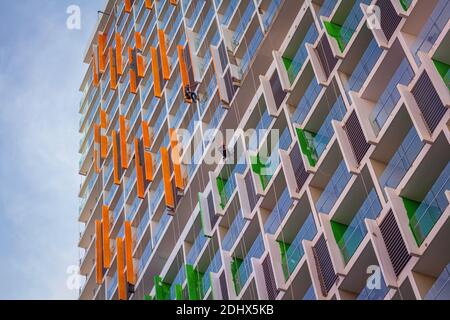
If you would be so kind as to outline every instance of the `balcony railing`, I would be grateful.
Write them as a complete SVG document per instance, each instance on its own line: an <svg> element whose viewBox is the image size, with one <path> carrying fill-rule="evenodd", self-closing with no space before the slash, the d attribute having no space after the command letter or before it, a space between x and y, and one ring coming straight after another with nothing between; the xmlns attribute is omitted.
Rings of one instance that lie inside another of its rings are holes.
<svg viewBox="0 0 450 320"><path fill-rule="evenodd" d="M240 68L241 77L245 76L244 75L247 71L249 67L250 63L261 43L263 39L263 33L259 27L258 27L255 32L253 36L241 61Z"/></svg>
<svg viewBox="0 0 450 320"><path fill-rule="evenodd" d="M225 251L230 251L235 243L238 237L241 233L247 221L243 218L241 210L236 215L224 238L222 242L222 246Z"/></svg>
<svg viewBox="0 0 450 320"><path fill-rule="evenodd" d="M387 87L384 92L381 96L371 115L371 120L374 129L377 134L380 132L386 122L392 111L397 104L400 99L400 94L396 86L400 84L406 86L410 83L414 76L414 72L411 67L406 57L402 62L390 81Z"/></svg>
<svg viewBox="0 0 450 320"><path fill-rule="evenodd" d="M266 30L269 28L276 13L281 3L281 0L272 0L267 10L264 14L262 20L263 18L263 24Z"/></svg>
<svg viewBox="0 0 450 320"><path fill-rule="evenodd" d="M333 175L325 188L316 204L318 212L329 214L331 210L337 200L349 181L352 176L346 167L344 160L343 159Z"/></svg>
<svg viewBox="0 0 450 320"><path fill-rule="evenodd" d="M379 288L377 288L369 289L366 285L357 298L357 300L383 300L389 291L389 289L386 284L383 276L380 280L380 284Z"/></svg>
<svg viewBox="0 0 450 320"><path fill-rule="evenodd" d="M380 178L380 184L383 190L385 187L396 188L399 184L413 163L424 146L424 142L421 141L414 127L412 127L400 146L397 151L389 162L387 166L382 174Z"/></svg>
<svg viewBox="0 0 450 320"><path fill-rule="evenodd" d="M251 258L255 258L260 259L263 254L265 250L263 239L261 233L255 240L247 254L242 263L239 267L236 281L237 287L237 295L240 291L244 287L253 271L251 262Z"/></svg>
<svg viewBox="0 0 450 320"><path fill-rule="evenodd" d="M241 17L238 25L234 33L232 38L233 48L236 48L239 44L244 33L244 32L248 26L255 11L255 6L253 1L249 1L247 6L244 12Z"/></svg>
<svg viewBox="0 0 450 320"><path fill-rule="evenodd" d="M222 24L227 26L235 10L238 3L237 1L230 1L227 9L222 18Z"/></svg>
<svg viewBox="0 0 450 320"><path fill-rule="evenodd" d="M156 229L153 239L153 242L155 246L156 246L161 238L166 227L170 220L170 215L169 215L166 210L163 215L161 217L157 228Z"/></svg>
<svg viewBox="0 0 450 320"><path fill-rule="evenodd" d="M135 199L129 208L129 210L127 216L129 221L132 221L134 218L138 208L142 201L139 197L136 197Z"/></svg>
<svg viewBox="0 0 450 320"><path fill-rule="evenodd" d="M321 16L328 17L329 17L332 12L334 9L337 3L337 0L324 0L324 1L319 11L318 15L319 19Z"/></svg>
<svg viewBox="0 0 450 320"><path fill-rule="evenodd" d="M188 22L188 26L189 28L193 28L196 21L199 16L202 9L205 4L205 0L199 0L196 5L192 14Z"/></svg>
<svg viewBox="0 0 450 320"><path fill-rule="evenodd" d="M218 273L222 265L221 254L220 250L218 250L211 261L207 269L204 274L204 275L202 279L202 296L204 297L211 286L211 278L210 273Z"/></svg>
<svg viewBox="0 0 450 320"><path fill-rule="evenodd" d="M146 211L142 217L140 222L137 228L136 235L136 239L140 239L146 228L150 219L150 215L148 211Z"/></svg>
<svg viewBox="0 0 450 320"><path fill-rule="evenodd" d="M352 221L345 231L338 243L341 253L345 263L348 263L351 258L354 254L363 240L367 233L367 230L364 219L368 219L375 220L379 215L382 209L382 206L380 202L376 193L375 189L372 189L365 201L358 211L355 215Z"/></svg>
<svg viewBox="0 0 450 320"><path fill-rule="evenodd" d="M316 80L317 79L313 78L307 89L299 102L295 111L291 118L291 122L302 125L304 121L310 110L312 106L321 92L322 88Z"/></svg>
<svg viewBox="0 0 450 320"><path fill-rule="evenodd" d="M287 188L286 187L281 196L276 200L276 204L264 225L265 231L269 234L275 234L282 222L286 216L293 203L292 199Z"/></svg>
<svg viewBox="0 0 450 320"><path fill-rule="evenodd" d="M311 25L305 36L303 40L298 47L298 48L292 59L288 57L283 57L283 58L291 84L294 82L298 74L305 62L308 57L306 46L307 43L314 44L318 36L318 31L314 24Z"/></svg>
<svg viewBox="0 0 450 320"><path fill-rule="evenodd" d="M182 265L172 283L170 287L170 296L171 300L176 300L177 296L176 292L176 288L178 285L182 286L186 278L186 272L185 267L186 266Z"/></svg>
<svg viewBox="0 0 450 320"><path fill-rule="evenodd" d="M425 300L450 300L450 264L444 268L444 269L432 287L427 293L425 297Z"/></svg>
<svg viewBox="0 0 450 320"><path fill-rule="evenodd" d="M109 281L108 283L107 296L108 300L111 300L116 289L118 284L118 278L117 271Z"/></svg>
<svg viewBox="0 0 450 320"><path fill-rule="evenodd" d="M431 189L410 218L409 225L418 244L421 245L429 234L449 204L446 193L450 188L450 164L449 162Z"/></svg>
<svg viewBox="0 0 450 320"><path fill-rule="evenodd" d="M304 255L304 251L302 243L303 240L312 240L316 236L317 230L312 213L310 213L307 218L289 247L286 251L285 261L282 262L286 264L284 270L286 280L291 275Z"/></svg>
<svg viewBox="0 0 450 320"><path fill-rule="evenodd" d="M194 265L195 262L207 241L207 237L204 235L202 229L197 236L188 254L187 255L186 260L187 264Z"/></svg>
<svg viewBox="0 0 450 320"><path fill-rule="evenodd" d="M273 119L269 114L267 109L266 108L264 112L261 116L260 120L257 125L256 124L255 130L251 137L249 141L249 149L252 150L258 150L259 148L260 143L261 143L265 133L269 128L273 120Z"/></svg>
<svg viewBox="0 0 450 320"><path fill-rule="evenodd" d="M144 268L149 260L151 256L153 250L151 241L149 240L139 260L138 269L138 273L139 275L143 272Z"/></svg>

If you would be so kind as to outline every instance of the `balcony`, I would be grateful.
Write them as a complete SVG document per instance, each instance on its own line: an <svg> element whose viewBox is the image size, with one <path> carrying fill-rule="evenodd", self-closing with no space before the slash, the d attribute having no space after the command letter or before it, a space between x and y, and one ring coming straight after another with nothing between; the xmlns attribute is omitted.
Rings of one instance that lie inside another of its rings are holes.
<svg viewBox="0 0 450 320"><path fill-rule="evenodd" d="M211 273L217 273L219 272L222 265L221 254L220 250L218 250L211 261L202 278L202 287L201 285L202 291L202 297L204 298L206 294L211 286Z"/></svg>
<svg viewBox="0 0 450 320"><path fill-rule="evenodd" d="M348 226L331 220L331 223L336 241L341 252L345 264L347 264L350 260L367 234L367 231L365 223L365 219L375 220L379 215L382 209L382 206L374 189L372 189L358 211L353 218L351 222Z"/></svg>
<svg viewBox="0 0 450 320"><path fill-rule="evenodd" d="M259 147L267 131L272 123L273 119L270 115L267 109L266 107L263 112L261 116L261 112L260 108L258 111L260 115L260 119L258 123L255 127L255 130L251 137L250 136L248 148L250 150L255 150L255 151L260 148ZM260 106L260 103L263 103L265 108L265 102L263 98L261 98L258 107Z"/></svg>
<svg viewBox="0 0 450 320"><path fill-rule="evenodd" d="M200 15L201 12L205 4L205 0L199 0L196 5L188 21L188 27L192 29L194 27L195 23Z"/></svg>
<svg viewBox="0 0 450 320"><path fill-rule="evenodd" d="M140 239L144 232L145 231L150 219L150 214L147 210L143 215L139 224L136 231L136 239Z"/></svg>
<svg viewBox="0 0 450 320"><path fill-rule="evenodd" d="M404 198L404 202L408 215L409 221L409 225L417 243L420 246L425 240L449 204L446 194L446 191L450 190L450 162L442 172L424 199L421 203L416 202L412 200Z"/></svg>
<svg viewBox="0 0 450 320"><path fill-rule="evenodd" d="M198 32L198 37L195 43L197 48L198 50L203 41L210 26L212 21L214 20L215 14L214 7L212 6L211 5L204 19L202 19L202 24Z"/></svg>
<svg viewBox="0 0 450 320"><path fill-rule="evenodd" d="M262 19L265 30L268 30L270 26L277 11L281 4L281 0L271 0L270 4L266 11L264 13Z"/></svg>
<svg viewBox="0 0 450 320"><path fill-rule="evenodd" d="M325 22L325 27L328 33L331 37L335 38L341 51L344 52L344 51L364 16L363 12L360 6L361 3L368 5L370 4L371 0L356 0L350 11L345 19L344 24L340 25L331 21L329 22Z"/></svg>
<svg viewBox="0 0 450 320"><path fill-rule="evenodd" d="M182 265L170 286L170 299L173 300L182 300L183 298L182 287L186 279L186 272L185 267L186 266Z"/></svg>
<svg viewBox="0 0 450 320"><path fill-rule="evenodd" d="M239 210L229 228L222 241L222 246L223 250L227 251L231 251L232 248L236 242L237 239L241 233L246 223L246 221L243 217L241 211Z"/></svg>
<svg viewBox="0 0 450 320"><path fill-rule="evenodd" d="M207 241L208 238L204 235L202 229L198 234L192 246L187 255L186 260L187 264L192 265L195 263L199 255Z"/></svg>
<svg viewBox="0 0 450 320"><path fill-rule="evenodd" d="M125 187L125 192L124 194L126 198L129 194L132 188L135 184L136 180L136 171L134 170L132 170L132 172L131 176L127 178L127 181Z"/></svg>
<svg viewBox="0 0 450 320"><path fill-rule="evenodd" d="M157 207L160 202L164 192L164 185L162 181L161 181L156 189L153 194L151 198L150 205L150 211L152 215L154 214ZM158 153L158 154L160 158L160 153Z"/></svg>
<svg viewBox="0 0 450 320"><path fill-rule="evenodd" d="M224 14L222 18L222 24L224 25L228 25L238 4L238 2L236 1L230 1L227 9Z"/></svg>
<svg viewBox="0 0 450 320"><path fill-rule="evenodd" d="M321 16L325 17L329 17L333 11L336 6L337 2L337 0L324 0L322 4L318 13L318 17L320 18Z"/></svg>
<svg viewBox="0 0 450 320"><path fill-rule="evenodd" d="M153 237L153 242L155 246L158 244L166 228L166 227L170 221L171 216L165 211L163 215L162 215L160 219L157 227L155 231L155 233Z"/></svg>
<svg viewBox="0 0 450 320"><path fill-rule="evenodd" d="M130 206L127 213L127 219L130 221L132 221L134 218L137 212L137 210L142 202L142 199L138 198L140 197L135 197L134 201L133 202Z"/></svg>
<svg viewBox="0 0 450 320"><path fill-rule="evenodd" d="M304 251L302 243L303 240L313 240L317 232L317 227L316 227L312 213L309 213L307 218L301 227L291 244L280 243L280 247L282 259L282 265L284 273L285 279L288 280L290 276L293 272L304 255Z"/></svg>
<svg viewBox="0 0 450 320"><path fill-rule="evenodd" d="M236 28L232 37L232 45L234 51L240 43L245 31L247 28L255 12L255 6L253 1L248 1L248 4L245 10L240 18L240 20ZM239 11L238 14L240 13Z"/></svg>
<svg viewBox="0 0 450 320"><path fill-rule="evenodd" d="M107 294L107 298L108 300L112 300L114 293L118 285L118 277L117 270L116 272L113 276L108 282Z"/></svg>
<svg viewBox="0 0 450 320"><path fill-rule="evenodd" d="M149 240L139 260L138 269L138 275L141 275L144 270L145 267L151 256L153 250L151 241Z"/></svg>
<svg viewBox="0 0 450 320"><path fill-rule="evenodd" d="M413 0L399 0L400 3L402 7L405 11L409 11L408 10Z"/></svg>
<svg viewBox="0 0 450 320"><path fill-rule="evenodd" d="M378 101L371 114L371 120L372 126L376 133L378 134L381 130L395 107L398 103L400 99L400 94L397 88L398 84L408 86L414 76L414 72L411 67L407 59L405 57L395 73Z"/></svg>
<svg viewBox="0 0 450 320"><path fill-rule="evenodd" d="M432 287L427 293L425 297L425 300L450 300L450 264L444 268L444 269Z"/></svg>
<svg viewBox="0 0 450 320"><path fill-rule="evenodd" d="M297 124L302 125L312 107L312 106L318 97L322 89L322 88L317 81L315 77L313 77L309 85L304 94L300 100L291 118L291 122Z"/></svg>
<svg viewBox="0 0 450 320"><path fill-rule="evenodd" d="M256 239L249 250L247 254L243 260L236 258L235 257L233 261L231 266L234 285L237 296L243 288L245 286L253 271L252 263L251 262L251 258L259 259L263 254L265 250L263 239L261 233Z"/></svg>
<svg viewBox="0 0 450 320"><path fill-rule="evenodd" d="M120 195L119 199L114 208L113 213L113 218L114 224L117 220L119 215L122 210L124 202L124 199L122 195Z"/></svg>
<svg viewBox="0 0 450 320"><path fill-rule="evenodd" d="M394 188L395 190L415 160L425 144L420 139L414 127L412 127L408 133L399 147L397 151L389 162L382 174L380 178L380 184L383 190L386 187Z"/></svg>
<svg viewBox="0 0 450 320"><path fill-rule="evenodd" d="M246 165L244 154L242 154L241 157L230 172L230 165L226 164L224 168L226 173L221 176L219 175L216 180L219 193L221 201L220 204L221 208L224 209L228 203L231 197L236 190L236 185L235 174L243 174L247 166Z"/></svg>
<svg viewBox="0 0 450 320"><path fill-rule="evenodd" d="M309 28L306 34L303 39L297 47L292 55L287 54L283 55L283 61L288 74L289 79L292 85L293 84L297 76L304 64L308 57L306 46L307 43L314 44L318 37L318 32L313 22Z"/></svg>
<svg viewBox="0 0 450 320"><path fill-rule="evenodd" d="M317 133L310 131L298 128L297 133L302 153L306 156L310 165L314 167L317 163L334 135L334 130L332 126L332 120L341 121L346 113L346 108L341 96L339 96L319 129Z"/></svg>
<svg viewBox="0 0 450 320"><path fill-rule="evenodd" d="M249 67L253 57L255 56L256 52L260 45L263 39L264 35L260 28L258 26L251 40L248 45L246 52L245 52L240 64L240 74L242 79L244 75L247 71Z"/></svg>
<svg viewBox="0 0 450 320"><path fill-rule="evenodd" d="M285 188L283 192L276 202L275 206L264 224L264 228L266 233L274 235L278 230L282 222L286 216L293 204L293 201L291 197L287 188Z"/></svg>
<svg viewBox="0 0 450 320"><path fill-rule="evenodd" d="M357 300L384 300L385 296L386 296L390 289L387 286L385 282L384 277L381 277L380 286L380 288L376 288L370 289L366 286L360 293L357 298Z"/></svg>
<svg viewBox="0 0 450 320"><path fill-rule="evenodd" d="M346 186L352 176L347 169L344 161L342 160L338 167L320 196L316 204L317 211L321 213L329 213Z"/></svg>

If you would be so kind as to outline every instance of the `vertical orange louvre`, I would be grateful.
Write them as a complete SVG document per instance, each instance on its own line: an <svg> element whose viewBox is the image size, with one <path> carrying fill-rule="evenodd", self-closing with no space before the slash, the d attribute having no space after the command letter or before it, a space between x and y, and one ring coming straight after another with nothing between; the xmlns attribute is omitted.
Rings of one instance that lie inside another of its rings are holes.
<svg viewBox="0 0 450 320"><path fill-rule="evenodd" d="M163 76L164 80L168 80L170 79L170 75L169 64L167 54L166 44L164 31L162 29L158 29L158 35L160 51Z"/></svg>
<svg viewBox="0 0 450 320"><path fill-rule="evenodd" d="M143 41L142 37L141 32L136 31L135 33L135 37L136 49L140 50L141 52L143 49Z"/></svg>
<svg viewBox="0 0 450 320"><path fill-rule="evenodd" d="M155 97L160 98L161 98L162 95L161 90L161 80L159 76L160 75L159 71L158 58L157 49L153 47L151 47L152 63L152 71L154 79L154 93Z"/></svg>
<svg viewBox="0 0 450 320"><path fill-rule="evenodd" d="M103 206L102 209L102 222L103 244L103 264L105 268L109 268L111 263L111 252L110 248L109 229L109 207L107 206Z"/></svg>
<svg viewBox="0 0 450 320"><path fill-rule="evenodd" d="M127 135L126 124L125 116L124 115L120 115L119 119L120 131L120 147L121 165L123 169L127 169L128 167L128 163L127 144L126 139Z"/></svg>
<svg viewBox="0 0 450 320"><path fill-rule="evenodd" d="M98 124L94 124L94 160L93 158L95 172L99 173L100 171L101 162L100 149L101 138L100 135L100 127Z"/></svg>
<svg viewBox="0 0 450 320"><path fill-rule="evenodd" d="M97 285L102 283L103 273L102 251L102 225L101 221L97 220L95 222L95 229L96 239L95 243L96 255L95 254L96 260L96 281Z"/></svg>
<svg viewBox="0 0 450 320"><path fill-rule="evenodd" d="M110 87L112 90L116 90L117 88L117 70L115 61L114 56L114 51L115 51L111 46L109 49L109 53L110 67L109 65L110 71Z"/></svg>
<svg viewBox="0 0 450 320"><path fill-rule="evenodd" d="M174 197L173 190L170 178L171 175L170 170L170 163L169 156L167 148L163 147L160 151L161 152L162 166L163 179L164 185L165 198L166 206L169 208L173 209L175 208L174 201Z"/></svg>
<svg viewBox="0 0 450 320"><path fill-rule="evenodd" d="M116 185L120 185L121 169L120 157L119 152L119 144L117 135L115 130L112 131L113 152L114 178L114 182Z"/></svg>
<svg viewBox="0 0 450 320"><path fill-rule="evenodd" d="M101 156L102 159L105 159L107 155L108 147L107 126L107 115L105 110L101 109L100 110L100 134L101 138L100 142Z"/></svg>
<svg viewBox="0 0 450 320"><path fill-rule="evenodd" d="M186 92L186 88L189 88L189 77L188 72L184 58L184 48L182 45L178 45L177 48L178 53L180 70L181 76L182 81L183 93ZM185 102L190 103L192 102L192 100L185 97Z"/></svg>
<svg viewBox="0 0 450 320"><path fill-rule="evenodd" d="M119 237L116 239L117 257L117 270L118 284L119 296L119 300L126 300L127 298L126 288L125 281L125 276L124 269L125 267L124 256L123 239Z"/></svg>
<svg viewBox="0 0 450 320"><path fill-rule="evenodd" d="M152 1L150 0L145 0L145 7L150 10L152 9Z"/></svg>
<svg viewBox="0 0 450 320"><path fill-rule="evenodd" d="M135 166L136 170L137 188L137 196L142 199L144 198L145 187L143 171L143 168L141 160L139 144L139 139L135 138L134 142L135 152Z"/></svg>
<svg viewBox="0 0 450 320"><path fill-rule="evenodd" d="M170 135L171 153L174 172L175 178L175 184L177 189L183 191L185 186L184 185L184 180L182 174L181 163L180 152L178 144L178 140L176 132L174 129L170 129L169 133Z"/></svg>
<svg viewBox="0 0 450 320"><path fill-rule="evenodd" d="M146 180L151 181L149 182L153 181L153 162L152 155L150 152L151 142L148 122L144 121L142 121L143 142L144 154L145 176Z"/></svg>
<svg viewBox="0 0 450 320"><path fill-rule="evenodd" d="M96 87L100 86L99 85L99 75L97 67L96 56L94 53L92 60L93 60L92 70L93 72L93 85Z"/></svg>
<svg viewBox="0 0 450 320"><path fill-rule="evenodd" d="M178 2L177 0L170 0L170 4L176 6Z"/></svg>
<svg viewBox="0 0 450 320"><path fill-rule="evenodd" d="M130 67L129 71L130 79L130 91L134 94L138 93L137 92L137 71L136 52L130 47L128 47L128 56Z"/></svg>
<svg viewBox="0 0 450 320"><path fill-rule="evenodd" d="M125 12L130 13L131 13L132 6L131 5L131 0L124 0L125 2Z"/></svg>
<svg viewBox="0 0 450 320"><path fill-rule="evenodd" d="M98 49L99 65L99 69L101 73L105 72L106 64L106 58L105 54L106 44L106 34L102 33L104 32L99 32L98 35Z"/></svg>
<svg viewBox="0 0 450 320"><path fill-rule="evenodd" d="M144 77L145 69L145 63L144 58L141 54L137 53L136 55L137 69L137 73L138 77L142 78Z"/></svg>
<svg viewBox="0 0 450 320"><path fill-rule="evenodd" d="M126 258L127 274L127 282L130 284L135 285L136 281L135 277L133 261L132 252L133 247L132 232L131 225L129 221L125 221L125 254Z"/></svg>
<svg viewBox="0 0 450 320"><path fill-rule="evenodd" d="M123 70L122 51L122 38L120 34L121 33L116 32L115 36L116 48L116 64L117 74L119 75L123 75Z"/></svg>

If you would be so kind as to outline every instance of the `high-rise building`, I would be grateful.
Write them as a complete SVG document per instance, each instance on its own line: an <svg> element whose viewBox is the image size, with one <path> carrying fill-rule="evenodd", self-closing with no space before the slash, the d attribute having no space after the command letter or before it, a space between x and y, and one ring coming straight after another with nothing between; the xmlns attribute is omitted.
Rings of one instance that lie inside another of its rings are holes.
<svg viewBox="0 0 450 320"><path fill-rule="evenodd" d="M84 250L79 269L85 280L79 299L450 299L450 143L450 0L134 0L108 0L99 17L99 21L83 60L89 67L82 83L80 162L81 183L79 221L83 225L78 246Z"/></svg>

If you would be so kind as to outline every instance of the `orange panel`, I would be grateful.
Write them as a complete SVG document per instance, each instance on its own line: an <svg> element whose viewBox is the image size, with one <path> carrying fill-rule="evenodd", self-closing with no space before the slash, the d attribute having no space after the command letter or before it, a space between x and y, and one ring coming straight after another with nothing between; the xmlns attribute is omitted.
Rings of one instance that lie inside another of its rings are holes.
<svg viewBox="0 0 450 320"><path fill-rule="evenodd" d="M161 60L163 75L164 80L169 80L170 78L169 62L168 61L165 37L164 31L162 29L158 29L158 34L160 49Z"/></svg>
<svg viewBox="0 0 450 320"><path fill-rule="evenodd" d="M179 60L179 64L180 68L182 82L183 92L186 92L186 88L190 87L189 86L189 78L185 60L183 55L184 49L182 45L178 45L177 48ZM185 97L184 100L188 103L192 103L192 100Z"/></svg>
<svg viewBox="0 0 450 320"><path fill-rule="evenodd" d="M161 80L159 74L159 69L158 60L157 49L153 47L151 47L152 63L152 70L154 81L154 93L155 97L160 98L161 98L162 95L161 90Z"/></svg>
<svg viewBox="0 0 450 320"><path fill-rule="evenodd" d="M107 115L105 110L101 109L100 112L100 131L101 139L100 143L101 149L101 158L104 159L106 158L108 149L108 139L106 134L107 124Z"/></svg>
<svg viewBox="0 0 450 320"><path fill-rule="evenodd" d="M120 115L119 119L120 131L120 136L121 164L123 169L127 169L128 167L128 163L127 144L126 140L127 134L126 121L124 115Z"/></svg>
<svg viewBox="0 0 450 320"><path fill-rule="evenodd" d="M141 32L135 32L135 36L136 48L141 51L143 50L143 41L142 37Z"/></svg>
<svg viewBox="0 0 450 320"><path fill-rule="evenodd" d="M142 121L142 126L143 138L143 142L144 148L149 148L151 147L151 143L149 130L149 126L147 121Z"/></svg>
<svg viewBox="0 0 450 320"><path fill-rule="evenodd" d="M170 4L176 6L178 2L177 0L170 0Z"/></svg>
<svg viewBox="0 0 450 320"><path fill-rule="evenodd" d="M152 1L150 0L145 0L145 7L150 10L152 9Z"/></svg>
<svg viewBox="0 0 450 320"><path fill-rule="evenodd" d="M163 147L160 151L161 152L162 166L163 180L164 184L165 198L166 206L173 209L175 208L174 203L174 196L171 182L170 163L169 156L167 148Z"/></svg>
<svg viewBox="0 0 450 320"><path fill-rule="evenodd" d="M138 77L142 78L144 77L145 69L145 65L144 58L141 54L137 53L136 55L137 59L137 73Z"/></svg>
<svg viewBox="0 0 450 320"><path fill-rule="evenodd" d="M111 251L110 247L109 230L109 207L107 206L103 206L102 209L102 219L103 247L103 264L105 268L109 268L111 263Z"/></svg>
<svg viewBox="0 0 450 320"><path fill-rule="evenodd" d="M176 188L180 190L184 190L184 180L182 175L181 164L180 151L178 145L178 140L176 132L174 129L170 129L169 133L170 135L170 139L172 154L172 160L175 178L175 182Z"/></svg>
<svg viewBox="0 0 450 320"><path fill-rule="evenodd" d="M117 135L115 130L113 130L112 133L113 153L114 176L114 183L117 185L121 184L120 183L120 170L119 149L117 141Z"/></svg>
<svg viewBox="0 0 450 320"><path fill-rule="evenodd" d="M137 92L137 76L135 70L134 70L130 68L129 72L130 76L130 92L134 94L138 93Z"/></svg>
<svg viewBox="0 0 450 320"><path fill-rule="evenodd" d="M117 73L116 66L114 62L114 50L111 46L111 48L109 48L110 69L110 87L112 90L116 90L117 86Z"/></svg>
<svg viewBox="0 0 450 320"><path fill-rule="evenodd" d="M132 6L131 5L131 0L124 0L125 2L125 12L130 13L131 13Z"/></svg>
<svg viewBox="0 0 450 320"><path fill-rule="evenodd" d="M124 256L123 239L119 237L119 238L116 239L117 257L117 270L118 282L119 296L119 300L126 300L127 298L125 279L125 275L124 271L125 265Z"/></svg>
<svg viewBox="0 0 450 320"><path fill-rule="evenodd" d="M123 75L123 67L122 48L122 38L120 34L121 33L116 32L115 36L116 48L116 64L117 74L119 75Z"/></svg>
<svg viewBox="0 0 450 320"><path fill-rule="evenodd" d="M101 284L103 279L103 272L102 251L102 225L101 221L97 220L95 222L96 242L95 240L96 256L96 282L97 284Z"/></svg>
<svg viewBox="0 0 450 320"><path fill-rule="evenodd" d="M137 196L142 199L144 198L145 187L144 183L143 170L141 163L139 148L139 139L135 138L134 142L135 152L135 164L136 170L137 190Z"/></svg>
<svg viewBox="0 0 450 320"><path fill-rule="evenodd" d="M133 259L132 253L133 247L132 232L131 225L129 221L125 221L125 253L126 257L127 275L127 280L129 284L133 284L133 286L136 282L134 270Z"/></svg>
<svg viewBox="0 0 450 320"><path fill-rule="evenodd" d="M99 65L99 69L101 73L105 72L106 64L106 58L105 54L106 44L106 34L102 33L104 32L99 32L98 35L98 49Z"/></svg>
<svg viewBox="0 0 450 320"><path fill-rule="evenodd" d="M95 55L93 55L93 68L92 66L93 72L93 85L96 87L100 86L99 85L99 76L97 66Z"/></svg>
<svg viewBox="0 0 450 320"><path fill-rule="evenodd" d="M153 181L153 163L152 154L144 151L145 170L145 174L146 180L151 181L149 182Z"/></svg>

